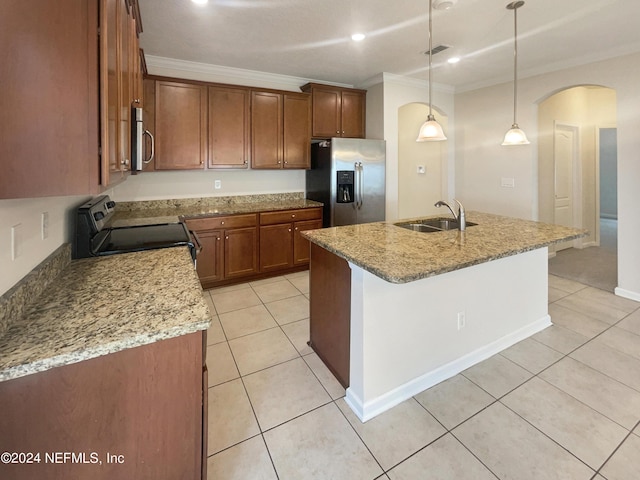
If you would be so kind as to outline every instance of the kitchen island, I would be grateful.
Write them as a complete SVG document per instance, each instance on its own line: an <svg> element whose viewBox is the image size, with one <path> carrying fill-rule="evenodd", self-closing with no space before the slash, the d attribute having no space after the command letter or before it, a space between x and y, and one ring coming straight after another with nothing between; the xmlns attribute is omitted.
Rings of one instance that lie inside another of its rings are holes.
<svg viewBox="0 0 640 480"><path fill-rule="evenodd" d="M365 421L439 382L444 380L551 325L547 307L547 265L549 245L581 237L587 233L581 230L477 212L468 212L467 220L478 224L467 228L465 232L454 230L431 233L416 232L383 222L332 228L305 232L304 236L312 242L310 273L310 344L347 390L346 401L361 420Z"/></svg>
<svg viewBox="0 0 640 480"><path fill-rule="evenodd" d="M0 478L23 479L102 479L125 478L148 479L201 479L206 449L206 330L210 324L210 315L187 248L179 247L76 260L70 260L70 245L64 245L0 300L0 315L4 325L0 337L0 451L11 454L0 465Z"/></svg>

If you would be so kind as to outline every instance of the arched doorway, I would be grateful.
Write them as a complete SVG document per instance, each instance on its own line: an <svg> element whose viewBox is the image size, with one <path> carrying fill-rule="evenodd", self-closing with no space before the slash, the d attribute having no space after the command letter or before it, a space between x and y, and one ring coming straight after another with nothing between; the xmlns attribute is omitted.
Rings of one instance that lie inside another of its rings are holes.
<svg viewBox="0 0 640 480"><path fill-rule="evenodd" d="M438 213L434 205L440 199L446 199L447 193L446 181L447 141L439 142L416 142L417 135L429 112L429 106L423 103L410 103L399 107L398 113L398 218L405 218L421 216ZM448 126L446 116L434 111L435 118L443 127L446 135Z"/></svg>
<svg viewBox="0 0 640 480"><path fill-rule="evenodd" d="M610 88L588 85L568 88L553 94L538 104L539 145L538 160L538 198L539 217L541 221L586 229L590 233L583 239L558 245L552 252L555 256L549 261L549 272L612 292L617 285L617 218L611 218L617 212L610 200L616 197L615 170L616 162L615 158L616 92Z"/></svg>

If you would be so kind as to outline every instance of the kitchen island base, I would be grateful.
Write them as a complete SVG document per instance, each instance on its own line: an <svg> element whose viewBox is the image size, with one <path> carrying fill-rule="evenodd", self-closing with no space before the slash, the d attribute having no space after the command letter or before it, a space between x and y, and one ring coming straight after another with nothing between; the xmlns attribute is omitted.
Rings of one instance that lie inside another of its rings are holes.
<svg viewBox="0 0 640 480"><path fill-rule="evenodd" d="M310 274L311 292L311 344L321 358L332 368L332 352L314 339L314 324L323 317L313 312L321 312L334 302L330 290L314 287L319 281L334 283L333 290L350 291L350 309L348 317L343 315L342 322L348 321L349 343L348 386L345 400L360 419L366 421L424 390L468 368L551 325L548 309L547 247L541 248L402 284L390 283L350 262L350 276L346 285L344 272L332 279L326 278L326 270L314 264L314 250L323 248L313 244ZM347 261L325 250L324 254L343 262ZM340 336L337 341L344 340L344 333L335 330ZM324 271L324 278L318 278L318 273Z"/></svg>

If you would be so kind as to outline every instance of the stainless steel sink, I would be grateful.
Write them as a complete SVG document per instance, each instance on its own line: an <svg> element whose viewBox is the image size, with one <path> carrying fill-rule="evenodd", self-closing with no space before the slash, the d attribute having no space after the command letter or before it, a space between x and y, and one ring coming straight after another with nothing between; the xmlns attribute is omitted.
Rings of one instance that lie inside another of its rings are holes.
<svg viewBox="0 0 640 480"><path fill-rule="evenodd" d="M408 222L403 222L395 223L394 225L407 229L420 232L429 233L450 230L455 230L459 228L459 225L457 221L447 218L436 218L434 219L427 219ZM474 226L478 224L471 222L467 222L466 226Z"/></svg>

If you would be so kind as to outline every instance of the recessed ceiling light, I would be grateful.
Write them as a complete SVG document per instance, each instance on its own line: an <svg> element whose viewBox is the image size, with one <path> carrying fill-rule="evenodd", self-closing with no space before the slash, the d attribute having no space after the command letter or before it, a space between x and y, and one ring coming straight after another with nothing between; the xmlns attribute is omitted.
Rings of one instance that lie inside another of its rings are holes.
<svg viewBox="0 0 640 480"><path fill-rule="evenodd" d="M356 33L351 36L352 40L358 42L364 40L366 36L365 35L365 34L360 33Z"/></svg>
<svg viewBox="0 0 640 480"><path fill-rule="evenodd" d="M208 0L192 0L193 3L200 5L204 5L208 3Z"/></svg>
<svg viewBox="0 0 640 480"><path fill-rule="evenodd" d="M459 62L460 60L460 58L458 57L452 57L448 59L448 63L453 64L455 64Z"/></svg>
<svg viewBox="0 0 640 480"><path fill-rule="evenodd" d="M433 8L437 9L438 10L447 10L453 7L457 1L458 0L435 0L433 3Z"/></svg>

